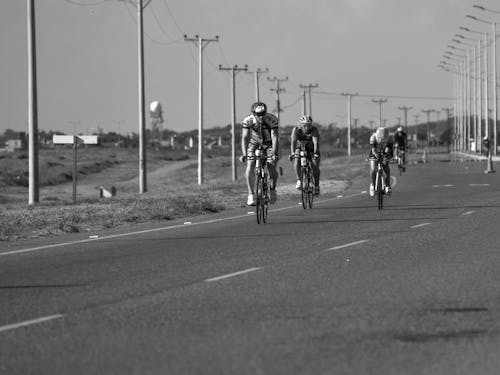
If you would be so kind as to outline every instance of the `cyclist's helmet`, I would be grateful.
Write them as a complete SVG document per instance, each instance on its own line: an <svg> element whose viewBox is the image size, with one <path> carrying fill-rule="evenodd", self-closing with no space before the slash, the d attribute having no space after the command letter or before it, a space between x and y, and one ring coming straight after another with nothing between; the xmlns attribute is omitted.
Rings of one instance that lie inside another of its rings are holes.
<svg viewBox="0 0 500 375"><path fill-rule="evenodd" d="M402 132L403 131L403 127L402 126L398 126L397 128L397 132Z"/></svg>
<svg viewBox="0 0 500 375"><path fill-rule="evenodd" d="M261 102L254 102L251 107L251 111L253 115L262 116L266 114L267 112L267 106L265 103Z"/></svg>
<svg viewBox="0 0 500 375"><path fill-rule="evenodd" d="M312 127L312 118L309 116L303 115L299 117L298 124L300 127L306 131L309 131Z"/></svg>
<svg viewBox="0 0 500 375"><path fill-rule="evenodd" d="M375 136L376 140L378 143L385 142L387 141L388 135L387 129L384 127L379 127L375 132Z"/></svg>

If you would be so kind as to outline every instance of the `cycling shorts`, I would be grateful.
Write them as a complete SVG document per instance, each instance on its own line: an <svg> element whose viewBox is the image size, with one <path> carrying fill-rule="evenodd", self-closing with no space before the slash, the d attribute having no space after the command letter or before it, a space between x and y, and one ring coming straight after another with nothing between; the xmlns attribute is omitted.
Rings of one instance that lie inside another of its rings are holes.
<svg viewBox="0 0 500 375"><path fill-rule="evenodd" d="M272 149L272 144L264 144L263 147L267 157L267 162L273 164L275 163L274 156L275 156ZM250 142L248 146L247 153L248 158L252 160L255 155L255 150L258 148L259 144L254 142Z"/></svg>

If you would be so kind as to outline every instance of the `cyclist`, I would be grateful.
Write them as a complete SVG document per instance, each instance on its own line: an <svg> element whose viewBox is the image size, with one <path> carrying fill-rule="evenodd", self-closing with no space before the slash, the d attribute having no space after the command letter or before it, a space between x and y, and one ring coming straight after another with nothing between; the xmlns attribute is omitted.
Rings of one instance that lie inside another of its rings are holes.
<svg viewBox="0 0 500 375"><path fill-rule="evenodd" d="M308 158L311 158L312 162L312 169L315 182L314 193L315 195L319 195L320 191L319 185L320 175L320 171L319 166L320 162L319 143L319 132L317 127L313 126L313 122L311 116L299 116L298 125L292 129L291 138L291 151L290 160L294 160L295 173L297 179L296 188L301 190L301 168L299 155L301 142L306 142L306 150L308 154Z"/></svg>
<svg viewBox="0 0 500 375"><path fill-rule="evenodd" d="M251 206L255 206L255 195L254 191L255 179L255 175L254 171L255 167L254 152L259 145L263 145L267 156L268 165L270 176L270 203L275 204L277 197L276 190L278 174L276 168L276 164L278 160L279 142L278 133L278 118L272 114L267 112L267 105L262 102L254 102L251 107L251 114L244 119L242 125L242 136L241 141L242 155L239 160L243 163L247 161L246 176L248 195L247 205Z"/></svg>
<svg viewBox="0 0 500 375"><path fill-rule="evenodd" d="M372 198L375 194L375 182L377 170L377 160L381 161L385 176L385 193L390 195L391 191L390 180L390 168L389 161L391 160L393 151L392 143L390 141L387 129L384 127L380 127L370 136L370 144L371 150L369 155L370 165L370 177L371 181L369 193Z"/></svg>
<svg viewBox="0 0 500 375"><path fill-rule="evenodd" d="M407 136L406 132L403 131L403 127L402 126L398 126L395 134L394 135L394 146L398 154L401 155L403 167L403 172L405 171L406 163L405 150L406 152L407 146Z"/></svg>

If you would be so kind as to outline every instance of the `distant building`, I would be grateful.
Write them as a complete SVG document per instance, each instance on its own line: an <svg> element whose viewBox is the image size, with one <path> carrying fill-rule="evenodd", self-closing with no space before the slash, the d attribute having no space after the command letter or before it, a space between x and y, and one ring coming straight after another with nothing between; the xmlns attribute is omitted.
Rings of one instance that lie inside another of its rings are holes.
<svg viewBox="0 0 500 375"><path fill-rule="evenodd" d="M6 141L5 145L8 152L12 152L17 149L22 149L23 147L23 143L21 139L11 139Z"/></svg>

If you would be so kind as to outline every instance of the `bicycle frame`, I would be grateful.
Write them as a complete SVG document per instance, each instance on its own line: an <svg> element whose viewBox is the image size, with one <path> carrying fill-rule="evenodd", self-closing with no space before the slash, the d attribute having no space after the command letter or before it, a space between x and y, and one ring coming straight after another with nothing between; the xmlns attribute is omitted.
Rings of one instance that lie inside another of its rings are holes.
<svg viewBox="0 0 500 375"><path fill-rule="evenodd" d="M269 188L269 172L267 162L267 156L265 151L263 147L259 146L255 151L255 180L256 202L256 216L258 224L267 222L269 199L270 195Z"/></svg>
<svg viewBox="0 0 500 375"><path fill-rule="evenodd" d="M385 194L385 174L383 168L381 160L377 160L377 170L375 182L375 192L377 196L378 206L379 210L383 209L383 197Z"/></svg>
<svg viewBox="0 0 500 375"><path fill-rule="evenodd" d="M299 153L299 158L301 165L301 182L302 186L301 191L302 205L305 210L307 207L312 208L313 204L314 196L314 176L312 170L312 161L307 152L305 145L305 143L301 142L301 147Z"/></svg>

